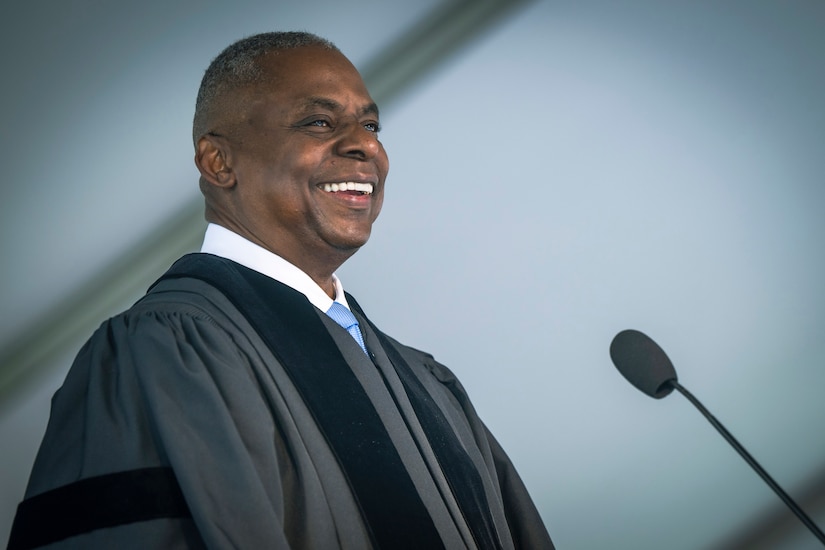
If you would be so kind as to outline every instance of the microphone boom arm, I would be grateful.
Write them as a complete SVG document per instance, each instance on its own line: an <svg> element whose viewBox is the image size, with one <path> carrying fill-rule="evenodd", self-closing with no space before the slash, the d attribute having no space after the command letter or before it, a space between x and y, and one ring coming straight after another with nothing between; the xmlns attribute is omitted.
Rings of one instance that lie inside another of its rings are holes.
<svg viewBox="0 0 825 550"><path fill-rule="evenodd" d="M797 504L772 478L722 424L685 388L678 383L674 378L665 382L683 395L694 405L743 458L775 492L782 500L821 542L825 546L825 535L819 528Z"/></svg>

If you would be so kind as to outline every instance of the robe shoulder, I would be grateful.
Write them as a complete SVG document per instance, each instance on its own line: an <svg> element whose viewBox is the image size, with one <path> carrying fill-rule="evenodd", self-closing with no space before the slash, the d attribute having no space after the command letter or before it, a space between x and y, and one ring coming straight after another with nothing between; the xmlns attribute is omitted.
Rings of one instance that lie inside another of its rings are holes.
<svg viewBox="0 0 825 550"><path fill-rule="evenodd" d="M344 491L330 499L316 473L318 467L334 470L334 459L293 387L278 380L278 365L242 315L214 287L195 279L163 281L130 309L104 322L80 350L63 384L53 398L49 424L31 474L26 498L91 477L158 467L171 468L186 499L196 528L175 528L174 533L197 547L201 539L211 546L255 548L313 548L338 547L336 527L357 542L366 540L353 500ZM345 483L337 471L329 471L327 484ZM135 530L135 526L115 530L114 538ZM147 522L147 537L159 523ZM109 541L118 546L120 537Z"/></svg>

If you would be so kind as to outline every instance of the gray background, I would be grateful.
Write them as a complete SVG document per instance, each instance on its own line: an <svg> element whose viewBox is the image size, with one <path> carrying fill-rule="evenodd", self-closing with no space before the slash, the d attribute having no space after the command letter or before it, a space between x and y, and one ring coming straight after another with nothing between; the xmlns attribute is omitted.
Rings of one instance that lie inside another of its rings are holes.
<svg viewBox="0 0 825 550"><path fill-rule="evenodd" d="M820 1L547 1L520 8L382 107L382 139L392 161L384 209L369 244L338 272L378 326L408 344L430 351L456 372L525 479L558 547L570 549L734 548L731 539L790 512L683 398L652 401L628 385L611 365L607 349L614 334L627 327L645 331L666 348L685 386L698 396L792 495L803 495L820 527L825 524L825 398L825 247L825 4ZM13 7L2 22L2 200L0 204L0 346L7 350L56 311L54 307L198 196L190 133L193 101L202 71L220 49L241 36L267 30L307 29L330 38L361 68L442 1L169 2L35 1ZM52 357L48 375L6 397L0 412L0 542L5 539L47 419L49 401L83 339ZM816 541L790 519L790 532L776 531L782 548L815 548Z"/></svg>

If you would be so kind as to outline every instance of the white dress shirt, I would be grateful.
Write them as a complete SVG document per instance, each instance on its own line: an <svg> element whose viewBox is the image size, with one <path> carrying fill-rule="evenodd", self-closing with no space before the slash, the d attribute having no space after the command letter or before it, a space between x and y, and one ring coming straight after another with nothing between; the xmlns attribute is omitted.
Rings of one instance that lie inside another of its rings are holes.
<svg viewBox="0 0 825 550"><path fill-rule="evenodd" d="M277 255L233 232L219 225L210 223L207 228L202 246L200 251L229 259L276 280L304 294L313 305L325 313L332 306L333 301L316 282L296 266ZM335 291L335 299L349 309L340 280L333 274L333 280Z"/></svg>

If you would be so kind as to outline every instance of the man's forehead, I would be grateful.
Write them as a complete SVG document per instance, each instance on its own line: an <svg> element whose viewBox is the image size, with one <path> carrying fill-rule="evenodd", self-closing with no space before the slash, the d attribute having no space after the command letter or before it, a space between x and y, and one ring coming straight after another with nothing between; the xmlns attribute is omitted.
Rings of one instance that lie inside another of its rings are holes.
<svg viewBox="0 0 825 550"><path fill-rule="evenodd" d="M344 55L337 51L310 46L297 48L271 51L259 58L256 63L259 70L258 78L247 84L228 91L224 105L228 112L233 112L245 118L252 110L276 108L280 112L298 116L320 110L336 113L353 113L360 117L369 116L377 118L379 113L377 105L371 98L359 73Z"/></svg>
<svg viewBox="0 0 825 550"><path fill-rule="evenodd" d="M255 63L266 78L289 80L302 79L318 71L323 71L344 74L359 74L355 68L346 56L339 51L324 48L317 46L305 46L296 48L273 50L265 53L256 59Z"/></svg>

